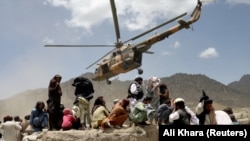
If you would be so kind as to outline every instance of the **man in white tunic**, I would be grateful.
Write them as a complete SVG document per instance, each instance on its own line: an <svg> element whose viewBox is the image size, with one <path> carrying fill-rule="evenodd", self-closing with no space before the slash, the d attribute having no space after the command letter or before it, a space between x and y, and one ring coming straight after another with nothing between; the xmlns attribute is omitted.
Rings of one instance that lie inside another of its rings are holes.
<svg viewBox="0 0 250 141"><path fill-rule="evenodd" d="M9 116L5 116L7 117L4 117L4 123L2 123L0 128L3 130L3 137L4 141L18 141L18 140L17 136L16 136L18 132L20 132L22 128L20 124L19 124L14 121L13 122L13 117Z"/></svg>

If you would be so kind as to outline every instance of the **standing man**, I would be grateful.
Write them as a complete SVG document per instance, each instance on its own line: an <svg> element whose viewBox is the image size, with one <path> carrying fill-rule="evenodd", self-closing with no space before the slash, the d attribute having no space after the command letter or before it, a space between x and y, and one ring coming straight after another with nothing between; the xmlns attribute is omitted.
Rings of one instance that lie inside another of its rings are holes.
<svg viewBox="0 0 250 141"><path fill-rule="evenodd" d="M49 118L49 130L60 130L61 128L62 119L63 115L63 111L61 103L62 89L61 91L60 83L62 78L61 75L57 74L51 79L48 88L48 98L47 103Z"/></svg>
<svg viewBox="0 0 250 141"><path fill-rule="evenodd" d="M80 119L81 125L82 126L81 129L90 128L91 126L90 110L89 109L90 104L90 100L93 99L94 89L93 84L89 79L82 76L78 76L80 77L75 78L73 84L71 85L75 87L75 94L76 98L74 102L73 111L74 111L73 113L76 117Z"/></svg>
<svg viewBox="0 0 250 141"><path fill-rule="evenodd" d="M170 101L169 96L169 91L166 84L161 82L160 78L153 76L148 79L147 94L146 96L152 98L151 103L150 103L153 109L154 109L154 113L152 114L152 118L150 120L151 124L152 123L154 117L155 121L155 124L157 124L158 120L157 115L157 111L160 105L167 102L164 101Z"/></svg>
<svg viewBox="0 0 250 141"><path fill-rule="evenodd" d="M201 97L199 102L196 108L196 114L199 119L199 124L202 125L217 125L216 117L215 114L215 110L213 106L213 100L209 98L206 94L204 90L202 90L202 97Z"/></svg>
<svg viewBox="0 0 250 141"><path fill-rule="evenodd" d="M143 78L141 77L137 77L134 79L134 83L133 81L129 86L128 91L128 95L127 97L130 101L130 110L133 111L133 107L134 107L136 103L142 99L144 95L143 88L142 89Z"/></svg>
<svg viewBox="0 0 250 141"><path fill-rule="evenodd" d="M157 110L159 105L160 105L159 102L160 98L159 97L159 88L161 80L157 77L153 76L154 77L151 77L147 80L146 97L148 97L152 99L150 104L155 111Z"/></svg>

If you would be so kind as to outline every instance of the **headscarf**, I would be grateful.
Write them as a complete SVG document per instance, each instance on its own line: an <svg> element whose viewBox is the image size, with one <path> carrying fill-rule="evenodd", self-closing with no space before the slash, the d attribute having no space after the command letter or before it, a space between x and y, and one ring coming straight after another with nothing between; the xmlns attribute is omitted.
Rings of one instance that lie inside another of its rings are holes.
<svg viewBox="0 0 250 141"><path fill-rule="evenodd" d="M99 96L99 98L98 96L94 103L92 110L92 115L96 109L101 106L104 106L106 109L106 105L104 99L103 101L103 96Z"/></svg>
<svg viewBox="0 0 250 141"><path fill-rule="evenodd" d="M121 105L125 110L126 108L129 104L131 102L127 99L123 99L121 103Z"/></svg>

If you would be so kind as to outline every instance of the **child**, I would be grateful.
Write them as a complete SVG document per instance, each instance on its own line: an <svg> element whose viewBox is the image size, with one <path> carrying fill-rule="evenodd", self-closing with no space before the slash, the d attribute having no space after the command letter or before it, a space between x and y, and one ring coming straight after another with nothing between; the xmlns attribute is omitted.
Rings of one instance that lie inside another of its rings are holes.
<svg viewBox="0 0 250 141"><path fill-rule="evenodd" d="M65 108L63 111L64 114L63 117L62 129L64 130L68 130L72 129L72 126L75 121L76 123L76 119L72 114L71 110L69 108Z"/></svg>

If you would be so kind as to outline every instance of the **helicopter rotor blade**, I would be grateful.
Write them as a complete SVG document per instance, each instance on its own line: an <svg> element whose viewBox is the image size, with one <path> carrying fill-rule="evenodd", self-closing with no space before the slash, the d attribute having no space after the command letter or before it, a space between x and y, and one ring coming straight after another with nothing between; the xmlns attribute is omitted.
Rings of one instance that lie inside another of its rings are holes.
<svg viewBox="0 0 250 141"><path fill-rule="evenodd" d="M120 33L118 21L116 8L114 0L110 0L111 7L113 18L115 29L117 42L118 44L120 37Z"/></svg>
<svg viewBox="0 0 250 141"><path fill-rule="evenodd" d="M146 34L150 33L150 32L154 31L154 30L159 28L176 20L188 14L186 13L188 12L184 13L176 17L161 24L157 26L142 33L124 42L122 43L124 43L135 40L136 39L140 37L145 35Z"/></svg>
<svg viewBox="0 0 250 141"><path fill-rule="evenodd" d="M89 68L104 58L109 54L115 50L117 48L114 48L114 49L110 51L104 55L102 55L104 56L100 58L96 61L87 67L85 68L88 69Z"/></svg>
<svg viewBox="0 0 250 141"><path fill-rule="evenodd" d="M115 47L115 45L43 45L46 47Z"/></svg>

